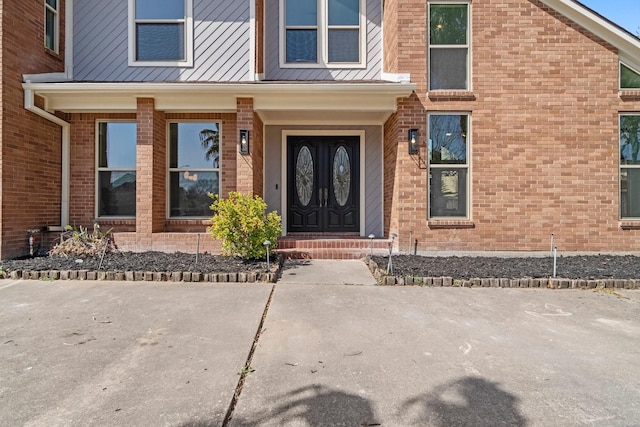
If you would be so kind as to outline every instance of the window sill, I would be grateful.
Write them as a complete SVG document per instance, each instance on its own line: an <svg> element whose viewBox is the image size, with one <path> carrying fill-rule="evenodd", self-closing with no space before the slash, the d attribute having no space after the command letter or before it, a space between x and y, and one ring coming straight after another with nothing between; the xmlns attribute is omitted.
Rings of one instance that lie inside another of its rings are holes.
<svg viewBox="0 0 640 427"><path fill-rule="evenodd" d="M474 222L470 220L460 219L432 219L427 222L428 227L432 229L441 229L445 228L456 229L468 229L475 228Z"/></svg>
<svg viewBox="0 0 640 427"><path fill-rule="evenodd" d="M620 220L619 223L619 227L624 230L640 230L640 220Z"/></svg>
<svg viewBox="0 0 640 427"><path fill-rule="evenodd" d="M63 59L61 54L60 53L45 47L45 49L44 50L46 55L50 56L59 61L62 61Z"/></svg>
<svg viewBox="0 0 640 427"><path fill-rule="evenodd" d="M191 219L167 218L166 222L173 225L204 225L206 226L211 225L210 219L197 217Z"/></svg>
<svg viewBox="0 0 640 427"><path fill-rule="evenodd" d="M475 101L476 97L474 93L470 91L446 90L437 90L427 92L428 98L434 101Z"/></svg>
<svg viewBox="0 0 640 427"><path fill-rule="evenodd" d="M102 227L106 225L135 225L136 223L136 219L134 218L97 218L96 222Z"/></svg>
<svg viewBox="0 0 640 427"><path fill-rule="evenodd" d="M640 100L640 90L638 89L627 89L623 90L619 90L619 97L624 100Z"/></svg>

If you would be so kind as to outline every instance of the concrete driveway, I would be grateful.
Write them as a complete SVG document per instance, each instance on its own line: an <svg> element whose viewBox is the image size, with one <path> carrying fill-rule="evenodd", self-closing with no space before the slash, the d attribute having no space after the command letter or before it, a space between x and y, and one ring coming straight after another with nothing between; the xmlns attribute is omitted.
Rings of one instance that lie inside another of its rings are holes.
<svg viewBox="0 0 640 427"><path fill-rule="evenodd" d="M230 426L626 426L640 425L640 291L599 292L574 290L514 289L478 289L279 284L275 288L248 375L234 411ZM119 282L1 282L0 287L0 425L66 426L71 425L205 426L222 424L272 289L272 285L123 283Z"/></svg>

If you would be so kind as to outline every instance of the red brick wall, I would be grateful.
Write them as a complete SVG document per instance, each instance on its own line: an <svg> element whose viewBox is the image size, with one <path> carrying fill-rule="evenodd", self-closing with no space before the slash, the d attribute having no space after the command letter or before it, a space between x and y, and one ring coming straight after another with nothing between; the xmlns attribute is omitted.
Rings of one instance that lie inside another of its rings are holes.
<svg viewBox="0 0 640 427"><path fill-rule="evenodd" d="M237 98L237 122L236 137L239 138L239 129L246 129L250 131L250 153L247 155L242 155L235 149L237 181L236 182L235 191L246 193L253 193L254 173L253 167L254 163L253 158L255 154L256 146L256 141L253 120L254 115L253 106L253 99L249 98Z"/></svg>
<svg viewBox="0 0 640 427"><path fill-rule="evenodd" d="M253 167L253 193L261 197L264 197L263 191L264 189L264 125L257 113L253 113L253 140L254 148L252 153Z"/></svg>
<svg viewBox="0 0 640 427"><path fill-rule="evenodd" d="M618 58L616 49L534 0L473 0L472 5L472 95L439 97L427 95L426 38L427 7L424 1L402 0L398 8L398 73L410 72L412 81L417 83L416 97L400 101L397 116L392 117L385 127L385 231L397 232L405 243L411 230L420 250L548 250L549 234L553 233L559 250L617 251L640 250L640 230L621 230L619 220L618 112L640 111L640 100L621 100L618 93ZM407 155L407 128L418 126L424 143L426 135L426 113L432 111L469 112L471 116L470 164L471 168L471 224L427 223L427 170L420 164L426 154L423 147L420 157Z"/></svg>
<svg viewBox="0 0 640 427"><path fill-rule="evenodd" d="M383 44L383 71L389 73L398 73L398 57L397 53L398 45L398 34L397 27L399 22L398 19L398 4L399 0L387 0L383 2L383 33L384 37Z"/></svg>
<svg viewBox="0 0 640 427"><path fill-rule="evenodd" d="M28 253L27 230L48 225L60 225L61 195L61 132L60 127L24 110L24 94L21 86L22 74L64 71L64 1L61 2L60 18L61 22L60 54L48 53L44 46L44 7L42 1L31 0L27 1L1 1L0 70L1 75L0 94L2 100L0 108L0 165L1 171L0 188L1 206L0 213L1 231L0 258L12 257Z"/></svg>

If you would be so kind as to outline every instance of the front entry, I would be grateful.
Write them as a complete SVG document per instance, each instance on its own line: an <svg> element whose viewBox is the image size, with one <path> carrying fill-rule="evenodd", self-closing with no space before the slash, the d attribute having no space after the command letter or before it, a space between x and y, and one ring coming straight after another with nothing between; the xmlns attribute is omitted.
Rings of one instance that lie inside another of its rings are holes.
<svg viewBox="0 0 640 427"><path fill-rule="evenodd" d="M287 228L289 232L331 233L350 232L359 232L360 175L359 154L360 138L356 136L288 136L287 141L287 178L288 186L287 197L288 203Z"/></svg>

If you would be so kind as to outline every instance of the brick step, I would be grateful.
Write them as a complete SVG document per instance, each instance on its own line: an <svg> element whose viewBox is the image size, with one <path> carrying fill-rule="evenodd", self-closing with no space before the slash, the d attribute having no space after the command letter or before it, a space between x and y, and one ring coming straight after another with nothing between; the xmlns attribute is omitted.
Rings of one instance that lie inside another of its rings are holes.
<svg viewBox="0 0 640 427"><path fill-rule="evenodd" d="M389 243L389 239L357 239L349 238L345 239L317 238L295 238L286 237L278 239L278 249L356 249L369 250L370 248L377 249L388 249Z"/></svg>
<svg viewBox="0 0 640 427"><path fill-rule="evenodd" d="M361 259L370 255L372 251L368 248L289 248L285 249L278 249L277 252L283 255L285 259L333 259L337 260L344 259ZM388 249L378 248L373 248L373 255L383 255L388 254Z"/></svg>

